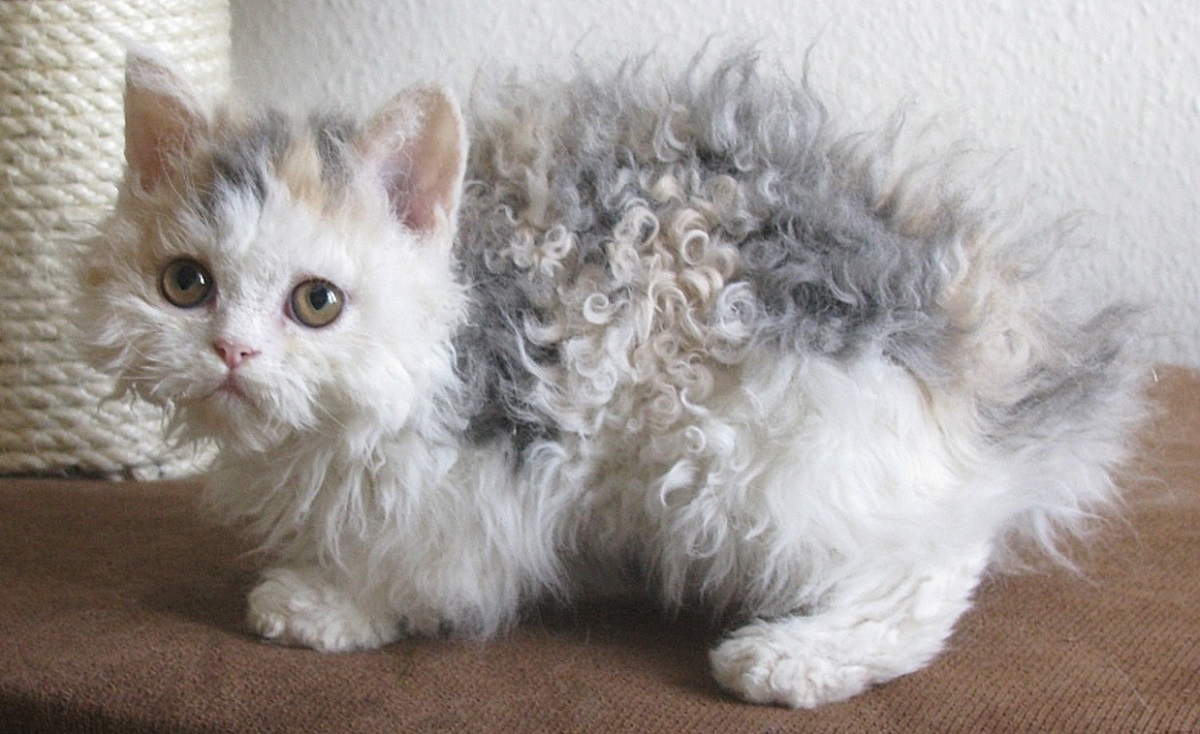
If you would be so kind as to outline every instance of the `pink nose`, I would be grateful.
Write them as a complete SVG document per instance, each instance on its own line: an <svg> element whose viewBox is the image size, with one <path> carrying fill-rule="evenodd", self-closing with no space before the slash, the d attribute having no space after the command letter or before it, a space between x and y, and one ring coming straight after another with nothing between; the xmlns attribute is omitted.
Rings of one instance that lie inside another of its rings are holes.
<svg viewBox="0 0 1200 734"><path fill-rule="evenodd" d="M237 368L243 363L260 353L250 347L225 340L219 339L214 342L214 348L231 371Z"/></svg>

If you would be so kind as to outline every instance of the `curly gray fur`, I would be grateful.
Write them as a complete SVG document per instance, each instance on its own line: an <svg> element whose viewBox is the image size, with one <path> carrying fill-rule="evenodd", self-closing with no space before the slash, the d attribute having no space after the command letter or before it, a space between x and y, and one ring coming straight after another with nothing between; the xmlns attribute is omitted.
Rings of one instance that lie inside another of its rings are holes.
<svg viewBox="0 0 1200 734"><path fill-rule="evenodd" d="M1013 350L1032 350L1028 363L1003 375L1004 384L966 385L980 395L980 411L997 443L1021 443L1036 434L1067 430L1080 415L1093 415L1125 383L1122 352L1131 311L1120 306L1072 315L1074 296L1043 276L1043 261L1066 249L1062 228L1005 232L1004 211L971 205L971 194L946 185L937 166L894 172L891 161L895 130L872 137L840 136L809 87L764 80L750 56L734 58L705 79L693 74L661 84L640 64L628 65L607 78L587 75L548 91L512 87L475 120L458 252L463 276L473 287L476 317L461 337L464 371L475 394L477 438L505 430L531 436L554 433L553 421L525 400L532 380L525 360L554 361L554 347L532 342L520 326L546 320L559 288L595 265L608 268L606 247L629 208L654 200L648 188L666 174L678 180L686 194L710 202L726 177L738 181L734 205L716 212L710 237L736 245L739 260L733 282L748 285L754 299L738 307L754 343L843 358L874 351L903 365L928 384L970 381L980 341L1011 339ZM558 229L571 234L576 251L555 279L501 255L505 243ZM1038 289L1037 297L1019 305L1018 324L987 313L970 313L972 300L1019 298L1025 288ZM588 283L616 303L629 285ZM964 290L963 278L978 278L982 269L996 274Z"/></svg>

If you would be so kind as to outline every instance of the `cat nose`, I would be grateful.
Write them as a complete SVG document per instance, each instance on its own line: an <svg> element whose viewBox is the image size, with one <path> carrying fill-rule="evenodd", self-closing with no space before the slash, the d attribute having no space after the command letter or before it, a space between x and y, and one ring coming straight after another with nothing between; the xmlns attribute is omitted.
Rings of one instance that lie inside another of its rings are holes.
<svg viewBox="0 0 1200 734"><path fill-rule="evenodd" d="M259 354L257 350L247 346L226 340L220 339L214 342L214 348L215 350L230 370L237 369L242 363Z"/></svg>

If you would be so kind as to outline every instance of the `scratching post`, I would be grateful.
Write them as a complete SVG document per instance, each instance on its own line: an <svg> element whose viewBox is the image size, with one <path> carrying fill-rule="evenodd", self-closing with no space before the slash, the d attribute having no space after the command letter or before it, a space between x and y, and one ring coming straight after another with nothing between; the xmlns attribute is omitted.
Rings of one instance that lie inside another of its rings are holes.
<svg viewBox="0 0 1200 734"><path fill-rule="evenodd" d="M0 0L0 474L76 474L151 478L182 475L197 469L197 456L165 445L161 414L152 407L125 399L107 399L113 383L82 364L71 345L73 258L112 204L123 166L123 87L125 50L127 43L150 44L174 59L214 94L228 84L229 36L229 0Z"/></svg>

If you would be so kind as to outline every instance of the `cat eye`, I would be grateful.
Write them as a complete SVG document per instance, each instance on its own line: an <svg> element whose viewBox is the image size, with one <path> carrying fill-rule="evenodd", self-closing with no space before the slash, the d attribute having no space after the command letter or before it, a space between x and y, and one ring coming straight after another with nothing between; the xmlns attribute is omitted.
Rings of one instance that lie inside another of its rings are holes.
<svg viewBox="0 0 1200 734"><path fill-rule="evenodd" d="M311 328L321 328L334 322L342 312L344 296L338 287L325 280L313 279L302 283L295 288L291 297L289 313L298 322Z"/></svg>
<svg viewBox="0 0 1200 734"><path fill-rule="evenodd" d="M160 291L164 298L174 306L185 309L197 307L207 302L213 291L214 280L203 265L190 258L178 258L168 263L163 269L160 276Z"/></svg>

